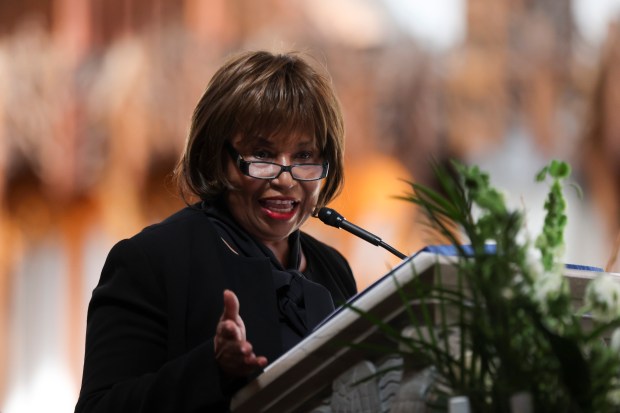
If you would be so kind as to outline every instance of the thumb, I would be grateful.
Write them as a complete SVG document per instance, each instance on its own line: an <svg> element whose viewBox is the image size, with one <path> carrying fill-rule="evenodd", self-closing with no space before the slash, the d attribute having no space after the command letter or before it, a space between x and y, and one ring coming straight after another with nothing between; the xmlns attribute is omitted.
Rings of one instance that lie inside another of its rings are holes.
<svg viewBox="0 0 620 413"><path fill-rule="evenodd" d="M236 322L239 316L239 302L237 297L232 291L228 290L224 290L223 297L224 303L224 307L222 315L222 320L230 319Z"/></svg>

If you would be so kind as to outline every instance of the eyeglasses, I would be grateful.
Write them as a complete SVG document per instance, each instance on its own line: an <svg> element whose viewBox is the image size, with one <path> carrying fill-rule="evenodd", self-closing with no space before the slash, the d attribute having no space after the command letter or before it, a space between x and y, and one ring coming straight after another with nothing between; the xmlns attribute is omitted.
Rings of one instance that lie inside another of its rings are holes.
<svg viewBox="0 0 620 413"><path fill-rule="evenodd" d="M245 175L253 178L269 180L278 178L284 172L289 172L294 180L301 181L311 181L323 179L328 175L329 163L326 161L321 164L310 163L306 164L302 164L282 165L277 163L262 161L245 161L240 154L234 149L230 143L226 143L226 147L231 157L237 164L241 172Z"/></svg>

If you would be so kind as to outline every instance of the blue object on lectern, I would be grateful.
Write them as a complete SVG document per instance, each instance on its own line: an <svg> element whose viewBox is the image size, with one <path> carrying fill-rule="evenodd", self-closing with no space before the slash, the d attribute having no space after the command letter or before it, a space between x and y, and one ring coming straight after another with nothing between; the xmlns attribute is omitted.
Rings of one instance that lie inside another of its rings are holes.
<svg viewBox="0 0 620 413"><path fill-rule="evenodd" d="M458 249L453 245L429 245L418 251L415 255L419 254L421 252L428 252L446 256L455 256L459 255ZM586 271L603 272L603 269L598 267L588 266L576 264L564 264L566 268L571 269ZM488 253L495 253L496 249L494 244L488 244L484 246ZM473 252L471 245L462 245L463 250L469 255L474 253Z"/></svg>

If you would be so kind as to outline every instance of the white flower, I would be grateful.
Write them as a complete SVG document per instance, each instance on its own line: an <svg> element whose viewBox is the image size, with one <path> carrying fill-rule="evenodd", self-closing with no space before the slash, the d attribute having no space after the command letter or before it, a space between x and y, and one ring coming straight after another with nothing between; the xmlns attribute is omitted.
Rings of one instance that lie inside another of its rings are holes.
<svg viewBox="0 0 620 413"><path fill-rule="evenodd" d="M566 247L564 243L561 244L555 247L553 254L555 258L555 262L560 262L564 256Z"/></svg>
<svg viewBox="0 0 620 413"><path fill-rule="evenodd" d="M523 248L527 248L531 247L532 242L531 241L531 237L528 231L527 230L526 226L521 226L516 236L515 237L515 242L518 246Z"/></svg>
<svg viewBox="0 0 620 413"><path fill-rule="evenodd" d="M545 272L542 262L542 255L539 249L535 247L529 242L525 250L525 264L533 280L534 281L542 277Z"/></svg>
<svg viewBox="0 0 620 413"><path fill-rule="evenodd" d="M554 271L543 271L541 275L536 279L534 281L534 286L532 294L535 301L539 304L542 311L546 313L549 311L549 304L564 293L565 281L561 273Z"/></svg>
<svg viewBox="0 0 620 413"><path fill-rule="evenodd" d="M504 299L508 301L513 299L515 295L514 289L506 287L501 290L501 295Z"/></svg>
<svg viewBox="0 0 620 413"><path fill-rule="evenodd" d="M585 297L586 305L590 307L592 316L596 320L603 322L607 322L620 317L620 281L613 276L608 274L601 274L589 283L586 290Z"/></svg>

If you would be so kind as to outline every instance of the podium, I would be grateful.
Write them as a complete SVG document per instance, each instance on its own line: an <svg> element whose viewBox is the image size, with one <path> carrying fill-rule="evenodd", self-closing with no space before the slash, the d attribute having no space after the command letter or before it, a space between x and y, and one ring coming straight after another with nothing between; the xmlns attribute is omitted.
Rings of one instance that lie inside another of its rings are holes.
<svg viewBox="0 0 620 413"><path fill-rule="evenodd" d="M358 387L362 395L348 396L339 392L341 380L358 381L390 366L395 360L388 355L374 355L350 344L363 343L367 345L397 345L379 331L378 327L350 308L343 306L329 317L310 335L271 364L258 376L235 394L231 403L231 412L239 413L276 412L281 413L292 412L325 413L333 411L330 407L336 397L344 401L356 399L357 408L335 409L339 411L358 411L362 412L391 411L386 405L394 401L402 383L403 373L392 372L361 383ZM455 256L440 247L428 247L406 259L372 285L349 300L350 305L366 313L370 313L398 329L405 329L411 323L399 293L399 288L405 288L416 277L431 277L440 270L444 286L456 279ZM587 283L600 273L600 269L591 267L567 265L563 274L568 279L572 297L577 305L581 302Z"/></svg>

